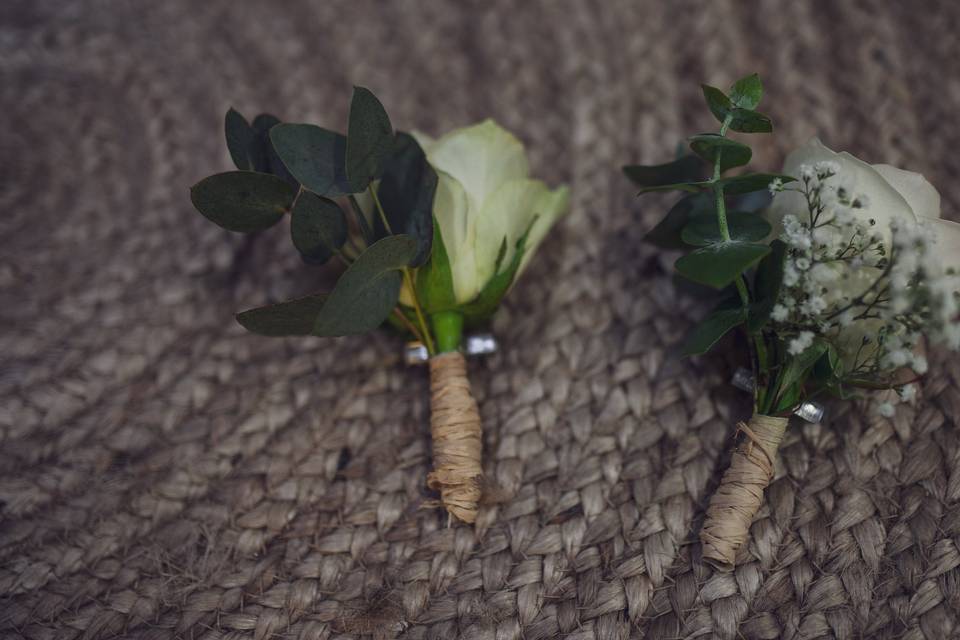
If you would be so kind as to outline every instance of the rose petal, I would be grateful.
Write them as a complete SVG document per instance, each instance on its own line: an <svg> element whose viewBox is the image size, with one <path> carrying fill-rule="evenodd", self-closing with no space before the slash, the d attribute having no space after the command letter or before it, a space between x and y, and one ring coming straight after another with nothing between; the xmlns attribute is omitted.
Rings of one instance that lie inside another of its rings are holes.
<svg viewBox="0 0 960 640"><path fill-rule="evenodd" d="M941 198L939 193L927 179L921 174L901 169L885 164L877 164L872 167L898 191L910 206L917 218L937 219L941 217Z"/></svg>

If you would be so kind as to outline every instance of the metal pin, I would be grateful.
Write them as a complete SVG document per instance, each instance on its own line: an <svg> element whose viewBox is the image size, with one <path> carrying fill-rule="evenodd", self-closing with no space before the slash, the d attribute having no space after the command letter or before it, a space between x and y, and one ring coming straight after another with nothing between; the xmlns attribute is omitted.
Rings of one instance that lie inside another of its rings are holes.
<svg viewBox="0 0 960 640"><path fill-rule="evenodd" d="M824 406L815 401L808 400L803 402L793 413L807 422L814 423L818 423L823 419L825 412ZM752 373L748 369L742 368L737 368L730 383L736 388L746 392L752 393L755 388L755 384Z"/></svg>
<svg viewBox="0 0 960 640"><path fill-rule="evenodd" d="M465 337L463 350L466 356L473 357L495 353L498 349L497 339L491 333L476 333ZM407 365L421 365L427 363L429 359L429 355L425 346L416 340L406 343L404 354L404 359Z"/></svg>

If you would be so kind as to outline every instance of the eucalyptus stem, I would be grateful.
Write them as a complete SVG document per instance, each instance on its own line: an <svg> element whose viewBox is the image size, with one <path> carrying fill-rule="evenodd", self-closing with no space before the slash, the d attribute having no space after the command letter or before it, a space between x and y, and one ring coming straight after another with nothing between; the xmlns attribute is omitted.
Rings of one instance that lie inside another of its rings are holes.
<svg viewBox="0 0 960 640"><path fill-rule="evenodd" d="M414 284L414 280L411 274L411 270L406 266L402 268L403 278L413 300L413 305L418 322L420 326L423 340L429 355L435 355L436 351L434 345L425 317L422 311ZM387 232L393 236L393 232L375 189L370 183L367 188L374 202L376 209Z"/></svg>

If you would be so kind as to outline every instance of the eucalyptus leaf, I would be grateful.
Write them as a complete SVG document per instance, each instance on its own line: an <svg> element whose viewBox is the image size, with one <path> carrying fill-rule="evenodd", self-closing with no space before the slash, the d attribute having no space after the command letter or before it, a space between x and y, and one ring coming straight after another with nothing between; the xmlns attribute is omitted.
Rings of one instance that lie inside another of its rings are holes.
<svg viewBox="0 0 960 640"><path fill-rule="evenodd" d="M251 144L251 157L253 162L254 170L273 174L278 176L295 186L299 186L299 182L293 177L283 164L272 145L269 135L270 128L281 123L278 118L270 114L263 113L256 116L251 124L256 136Z"/></svg>
<svg viewBox="0 0 960 640"><path fill-rule="evenodd" d="M645 188L656 187L678 183L703 180L706 176L706 168L702 161L694 155L687 154L671 162L657 165L627 165L622 168L625 175L638 186Z"/></svg>
<svg viewBox="0 0 960 640"><path fill-rule="evenodd" d="M370 182L380 176L383 164L393 147L393 129L387 113L378 99L365 87L354 87L349 119L346 152L346 174L352 192L357 193L365 190Z"/></svg>
<svg viewBox="0 0 960 640"><path fill-rule="evenodd" d="M307 189L317 194L330 198L340 197L351 192L346 176L345 169L346 138L342 135L311 124L280 123L269 129L269 138L276 153L285 167L295 179Z"/></svg>
<svg viewBox="0 0 960 640"><path fill-rule="evenodd" d="M417 270L417 280L416 284L419 301L423 309L428 315L438 312L454 310L457 306L449 257L445 247L439 225L434 222L432 248L429 259L426 263Z"/></svg>
<svg viewBox="0 0 960 640"><path fill-rule="evenodd" d="M252 232L266 229L277 223L290 208L296 195L295 189L278 177L269 174L245 171L233 171L210 176L191 187L191 200L198 211L214 223L228 230L238 232Z"/></svg>
<svg viewBox="0 0 960 640"><path fill-rule="evenodd" d="M316 320L327 298L327 294L314 294L308 296L248 310L237 314L236 319L247 330L260 335L269 336L284 336L311 335Z"/></svg>
<svg viewBox="0 0 960 640"><path fill-rule="evenodd" d="M743 322L744 314L742 307L736 309L724 309L714 310L706 319L696 326L686 340L683 347L683 355L699 355L707 352L729 331Z"/></svg>
<svg viewBox="0 0 960 640"><path fill-rule="evenodd" d="M386 237L376 242L360 255L340 278L320 312L313 329L314 336L340 336L364 333L378 327L389 315L397 303L402 282L401 270L409 264L417 253L417 241L409 236L401 234Z"/></svg>
<svg viewBox="0 0 960 640"><path fill-rule="evenodd" d="M719 159L721 172L736 167L746 165L752 157L752 151L747 145L717 134L701 134L690 138L690 147L692 151L712 166Z"/></svg>
<svg viewBox="0 0 960 640"><path fill-rule="evenodd" d="M681 232L681 239L686 244L694 246L705 246L724 241L715 212L709 211L692 216ZM759 241L764 239L771 233L771 224L757 214L729 211L727 217L728 232L732 240L751 242Z"/></svg>
<svg viewBox="0 0 960 640"><path fill-rule="evenodd" d="M710 110L719 122L724 122L728 114L733 107L730 100L723 91L715 87L706 84L701 85L704 97Z"/></svg>
<svg viewBox="0 0 960 640"><path fill-rule="evenodd" d="M663 249L679 249L688 246L682 239L682 231L692 216L703 213L714 215L714 207L713 200L706 194L686 195L676 203L659 223L644 236L645 240Z"/></svg>
<svg viewBox="0 0 960 640"><path fill-rule="evenodd" d="M343 211L335 202L307 191L302 191L296 200L291 215L291 237L294 245L307 264L322 264L329 260L335 252L339 250L346 241L348 229Z"/></svg>
<svg viewBox="0 0 960 640"><path fill-rule="evenodd" d="M747 109L737 108L733 108L730 113L732 117L730 125L731 130L743 133L768 133L772 132L772 123L769 117L758 112Z"/></svg>
<svg viewBox="0 0 960 640"><path fill-rule="evenodd" d="M256 132L247 121L244 116L231 107L226 113L224 123L226 143L232 161L239 170L256 170L251 154L256 136Z"/></svg>
<svg viewBox="0 0 960 640"><path fill-rule="evenodd" d="M711 245L700 249L678 259L675 265L678 272L685 277L696 282L720 289L733 282L738 276L758 262L770 252L770 247L763 244L735 241Z"/></svg>
<svg viewBox="0 0 960 640"><path fill-rule="evenodd" d="M731 87L729 98L730 102L736 107L751 110L756 108L761 100L763 92L761 81L758 74L754 73L738 80Z"/></svg>
<svg viewBox="0 0 960 640"><path fill-rule="evenodd" d="M424 153L414 138L406 133L397 133L393 149L384 164L383 173L377 188L378 196L393 233L406 233L418 241L418 251L410 266L419 266L430 256L431 244L434 237L433 202L438 180L437 174L428 162ZM375 216L377 238L387 234L380 217Z"/></svg>

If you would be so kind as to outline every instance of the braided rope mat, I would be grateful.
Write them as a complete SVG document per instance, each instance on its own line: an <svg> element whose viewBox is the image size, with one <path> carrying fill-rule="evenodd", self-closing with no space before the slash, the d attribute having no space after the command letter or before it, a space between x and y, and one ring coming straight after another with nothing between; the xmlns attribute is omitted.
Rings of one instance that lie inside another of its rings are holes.
<svg viewBox="0 0 960 640"><path fill-rule="evenodd" d="M892 2L639 2L612 0L496 2L9 2L0 7L0 93L4 110L0 235L0 636L34 638L525 638L949 638L960 634L960 362L937 357L920 403L886 420L862 406L834 406L825 424L790 428L780 466L737 572L717 575L701 562L696 537L705 503L725 464L734 423L748 414L747 400L726 384L734 355L678 362L672 353L701 306L671 288L670 261L639 241L665 202L637 199L616 168L626 161L657 162L688 134L715 126L700 102L698 81L726 84L738 73L761 72L778 135L758 139L757 166L776 167L788 149L817 133L836 148L921 171L940 187L948 216L960 205L958 40L960 4ZM496 323L503 351L470 367L485 423L485 463L492 490L476 527L451 526L439 511L423 508L429 458L426 371L401 365L397 338L270 340L247 335L231 321L232 311L319 288L331 274L301 266L281 231L247 243L208 224L191 210L186 186L229 165L220 134L222 114L230 104L249 114L268 109L287 120L343 124L353 82L373 87L399 127L436 133L492 115L528 142L538 175L573 185L573 212L547 242Z"/></svg>

